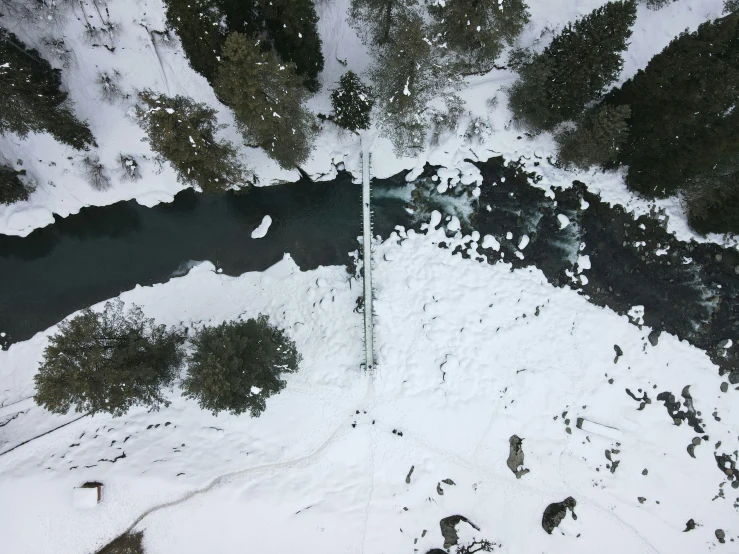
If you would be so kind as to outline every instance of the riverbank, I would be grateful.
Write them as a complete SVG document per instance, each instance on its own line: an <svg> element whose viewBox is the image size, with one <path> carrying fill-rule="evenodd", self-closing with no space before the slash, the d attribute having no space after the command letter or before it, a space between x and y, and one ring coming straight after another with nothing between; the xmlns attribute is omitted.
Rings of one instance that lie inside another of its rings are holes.
<svg viewBox="0 0 739 554"><path fill-rule="evenodd" d="M362 371L361 315L353 312L361 287L340 267L321 267L304 273L288 258L264 272L228 277L209 264L198 265L185 276L122 294L124 302L140 304L147 315L166 325L196 326L265 313L286 330L304 356L300 371L287 376L287 389L270 400L261 418L210 415L172 391L172 405L155 413L135 409L120 419L102 415L83 419L0 457L0 526L7 552L23 552L31 536L38 550L70 554L91 553L138 521L147 553L157 554L226 551L234 544L253 544L266 553L300 549L330 553L430 550L444 545L442 519L459 514L477 526L458 530L461 544L479 537L501 544L502 550L562 553L652 553L658 549L698 552L717 546L715 531L720 528L728 541L738 536L730 477L717 467L715 455L732 457L739 423L733 391L723 394L717 369L703 352L665 332L654 347L628 318L594 305L569 287L554 287L538 268L483 263L496 252L435 218L414 230L398 230L375 249L377 369L373 374ZM50 330L0 353L0 366L17 397L31 392L34 369ZM90 512L70 508L71 488L91 479L105 482L105 500ZM540 526L545 507L572 496L577 502L576 521L568 514L550 536ZM0 430L18 438L46 424L44 411L32 406ZM506 465L511 435L521 437L526 473L519 479ZM690 425L676 426L673 414L699 412L702 440ZM678 398L677 412L657 399L664 392ZM618 437L599 434L597 425L618 429ZM687 534L682 531L691 518L701 524ZM595 423L595 428L578 428L579 417ZM687 384L690 401L679 396Z"/></svg>
<svg viewBox="0 0 739 554"><path fill-rule="evenodd" d="M259 187L300 180L301 171L315 180L331 181L343 169L360 176L362 140L378 161L373 176L386 179L402 171L421 172L426 163L454 170L468 158L483 160L495 155L531 161L529 171L537 171L541 187L565 187L578 178L610 205L619 205L639 217L655 207L669 214L668 230L682 240L707 241L736 246L736 239L722 235L698 236L689 229L679 198L645 201L626 188L621 172L571 174L545 164L532 165L557 151L550 132L532 136L512 125L506 90L516 78L516 72L498 68L485 75L466 77L457 91L466 109L456 128L443 133L433 142L430 135L415 157L400 157L374 126L360 136L323 121L311 156L301 169L283 170L261 149L245 147L230 109L219 102L207 81L191 69L178 38L155 44L149 31L166 29L162 0L131 0L127 5L112 3L105 8L116 27L116 53L85 41L84 19L65 12L63 25L54 21L13 21L9 13L7 23L22 40L51 58L52 63L63 68L62 76L78 117L88 122L99 146L91 152L80 152L60 144L45 134L31 134L24 139L12 134L0 135L0 150L14 168L26 171L35 189L28 201L0 207L0 234L23 236L90 206L105 206L132 199L144 207L171 202L183 189L169 163L156 157L147 144L145 134L132 116L138 92L146 89L172 96L185 95L216 110L219 123L224 125L218 137L232 141L238 148L238 156L254 173ZM722 13L723 0L678 0L655 12L641 2L619 81L623 82L639 70L676 35ZM322 89L307 102L314 115L331 113L330 93L347 67L361 75L367 68L371 57L345 19L350 0L317 3L318 23L326 64L320 78ZM532 20L518 40L517 46L538 49L550 33L603 4L603 0L528 0ZM85 177L83 158L90 155L98 158L111 185L104 190L93 190ZM100 71L117 72L120 96L109 103L100 98L99 81ZM129 182L119 167L120 153L136 158L143 178ZM50 52L46 43L50 35L62 40L69 59L57 59L59 51ZM483 131L469 135L475 124ZM61 28L67 29L63 37L56 36Z"/></svg>

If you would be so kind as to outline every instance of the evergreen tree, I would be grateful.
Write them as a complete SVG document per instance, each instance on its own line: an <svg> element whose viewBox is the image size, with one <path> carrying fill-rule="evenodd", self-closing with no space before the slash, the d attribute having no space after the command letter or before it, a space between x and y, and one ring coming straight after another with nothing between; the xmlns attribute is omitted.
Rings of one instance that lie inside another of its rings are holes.
<svg viewBox="0 0 739 554"><path fill-rule="evenodd" d="M219 7L226 17L226 25L229 33L236 32L248 35L258 35L264 31L264 18L260 6L261 0L210 0L213 2L217 2Z"/></svg>
<svg viewBox="0 0 739 554"><path fill-rule="evenodd" d="M60 71L52 68L48 62L41 58L38 52L29 48L12 33L0 28L0 108L0 133L14 132L23 137L30 132L48 132L56 139L77 149L82 149L86 146L96 144L88 127L75 118L67 102L67 93L61 90L61 82Z"/></svg>
<svg viewBox="0 0 739 554"><path fill-rule="evenodd" d="M224 323L215 327L205 327L196 334L193 341L193 351L188 360L188 374L182 383L183 395L197 400L200 406L216 414L224 410L236 415L249 411L252 417L258 417L266 407L266 399L284 389L286 384L279 375L297 371L300 358L293 341L281 330L271 325L267 316L261 315L256 319Z"/></svg>
<svg viewBox="0 0 739 554"><path fill-rule="evenodd" d="M739 146L739 111L735 108L739 93L739 14L732 15L702 24L696 32L682 34L675 39L642 70L605 99L611 105L627 105L631 106L630 137L619 155L619 162L628 165L627 185L648 195L667 196L681 189L689 189L699 183L712 183L726 180L722 177L737 170Z"/></svg>
<svg viewBox="0 0 739 554"><path fill-rule="evenodd" d="M180 38L183 48L193 69L210 81L214 78L218 68L218 61L226 36L226 32L223 19L224 17L217 0L165 0L166 6L166 15L168 27L174 30Z"/></svg>
<svg viewBox="0 0 739 554"><path fill-rule="evenodd" d="M264 53L274 49L283 61L295 63L297 74L305 78L305 85L312 90L318 90L318 76L324 65L320 39L317 29L317 16L313 0L166 0L168 25L175 30L180 37L186 54L193 68L204 76L212 83L218 72L218 62L228 34L236 32L260 39L260 48Z"/></svg>
<svg viewBox="0 0 739 554"><path fill-rule="evenodd" d="M350 22L365 43L380 46L384 45L390 41L392 32L397 22L402 22L410 17L417 4L417 0L351 0L349 12Z"/></svg>
<svg viewBox="0 0 739 554"><path fill-rule="evenodd" d="M455 0L429 7L436 20L435 29L451 49L459 53L461 70L471 72L483 73L492 69L495 60L501 52L504 43L511 43L519 34L529 19L529 12L523 0Z"/></svg>
<svg viewBox="0 0 739 554"><path fill-rule="evenodd" d="M684 197L690 226L696 231L703 234L714 232L718 233L739 232L739 172L736 167L730 172L717 172L707 175L699 175L693 179L690 187L684 189Z"/></svg>
<svg viewBox="0 0 739 554"><path fill-rule="evenodd" d="M306 94L300 79L296 74L294 64L283 64L274 53L260 51L258 40L250 39L239 33L233 33L228 38L223 50L223 58L214 87L219 98L232 108L247 140L264 148L282 167L289 168L295 167L307 159L310 153L315 132L313 117L303 105Z"/></svg>
<svg viewBox="0 0 739 554"><path fill-rule="evenodd" d="M146 91L139 96L144 106L137 109L139 119L149 136L149 141L152 149L170 162L177 173L179 181L189 185L198 185L203 191L212 192L222 191L233 185L245 184L246 180L245 172L238 160L233 145L225 141L219 141L213 136L219 128L214 110L183 96L169 97Z"/></svg>
<svg viewBox="0 0 739 554"><path fill-rule="evenodd" d="M653 10L658 10L668 5L669 4L673 3L678 0L641 0L646 5L648 9Z"/></svg>
<svg viewBox="0 0 739 554"><path fill-rule="evenodd" d="M363 84L357 75L353 71L348 71L340 78L339 87L334 90L331 95L332 104L335 115L334 120L339 126L353 131L370 128L370 113L374 102L369 87Z"/></svg>
<svg viewBox="0 0 739 554"><path fill-rule="evenodd" d="M739 0L724 0L723 14L728 14L735 13L739 12Z"/></svg>
<svg viewBox="0 0 739 554"><path fill-rule="evenodd" d="M321 41L317 28L318 17L316 13L313 0L259 0L259 5L265 24L268 40L284 62L291 62L295 64L295 70L298 75L305 77L305 84L308 89L315 92L319 87L317 78L324 66L324 60L321 50Z"/></svg>
<svg viewBox="0 0 739 554"><path fill-rule="evenodd" d="M133 405L142 405L154 409L169 405L161 389L170 386L179 373L184 357L184 335L146 318L140 308L133 306L126 314L122 301L108 302L102 314L86 309L80 314L59 324L59 332L51 337L43 355L43 361L34 379L36 387L35 402L52 412L63 414L73 408L78 412L105 412L117 416L124 415Z"/></svg>
<svg viewBox="0 0 739 554"><path fill-rule="evenodd" d="M619 75L623 64L622 53L626 48L636 16L636 5L634 0L618 0L604 5L573 24L568 24L564 29L540 55L535 56L531 64L523 68L519 79L510 92L510 105L516 117L535 128L550 130L559 123L576 118L588 103L598 98ZM540 83L546 83L546 87L541 88Z"/></svg>
<svg viewBox="0 0 739 554"><path fill-rule="evenodd" d="M25 174L25 170L17 171L10 167L5 165L0 165L0 204L8 205L16 202L28 200L29 195L29 191L17 176Z"/></svg>
<svg viewBox="0 0 739 554"><path fill-rule="evenodd" d="M389 41L377 49L376 59L370 71L373 79L375 95L382 102L380 124L385 135L389 137L398 153L409 154L422 147L425 139L428 122L424 114L426 104L435 91L448 83L447 67L442 60L436 59L434 42L428 38L427 30L421 17L415 13L395 23L391 31Z"/></svg>
<svg viewBox="0 0 739 554"><path fill-rule="evenodd" d="M519 77L511 87L509 91L509 106L516 119L535 130L550 129L560 122L551 103L549 96L548 87L551 86L556 65L555 61L552 57L543 54L532 57L530 63L526 63L525 58L517 59L523 63L519 70Z"/></svg>
<svg viewBox="0 0 739 554"><path fill-rule="evenodd" d="M620 106L614 107L606 105L588 110L579 120L576 129L569 129L559 134L555 137L560 147L558 155L559 162L566 166L573 166L583 169L587 169L595 165L604 166L614 162L622 146L628 138L628 125L626 121L630 115L630 110L628 106Z"/></svg>

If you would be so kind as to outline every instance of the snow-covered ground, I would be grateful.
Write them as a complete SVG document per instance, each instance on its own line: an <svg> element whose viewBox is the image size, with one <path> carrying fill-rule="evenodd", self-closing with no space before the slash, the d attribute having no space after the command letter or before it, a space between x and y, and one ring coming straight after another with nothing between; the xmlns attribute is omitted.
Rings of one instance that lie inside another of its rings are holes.
<svg viewBox="0 0 739 554"><path fill-rule="evenodd" d="M433 213L421 232L401 230L374 248L376 368L363 372L362 316L354 311L362 286L340 266L301 272L289 257L264 272L229 278L205 262L166 283L122 293L123 302L138 304L159 323L194 327L265 313L289 334L304 357L299 372L287 376L287 389L269 400L261 418L214 416L172 390L172 405L157 412L135 409L120 418L49 414L32 404L33 379L51 328L0 353L0 550L4 554L89 554L127 529L143 530L147 554L222 552L423 553L443 546L440 519L460 514L476 525L458 524L461 544L482 537L498 544L497 553L593 554L736 551L738 493L723 471L737 461L738 409L706 353L663 332L653 347L647 329L592 303L572 289L551 286L539 269L479 263L501 247L496 237L462 236L459 218ZM0 208L0 233L23 235L83 207L133 198L146 206L171 199L181 188L168 164L157 164L130 112L136 91L148 88L172 95L185 94L218 108L224 136L241 145L230 111L218 103L205 80L190 69L178 43L153 45L148 31L164 29L162 0L110 1L110 18L118 24L115 53L86 44L78 19L89 4L72 2L66 22L23 23L12 30L45 53L41 37L62 34L74 53L63 75L79 117L88 120L100 146L94 152L109 169L112 188L94 192L81 176L79 155L44 135L0 137L0 149L11 161L20 160L39 185L28 202ZM494 70L487 76L470 78L460 92L471 112L457 130L414 159L394 157L390 143L371 130L361 138L373 155L374 176L385 177L409 168L416 177L426 161L439 165L437 192L463 186L479 196L480 172L464 159L502 155L509 159L542 157L537 187L565 186L579 178L608 201L642 214L652 206L626 191L621 173L580 174L553 169L544 159L555 150L550 134L528 139L510 126L504 90L516 76L505 70ZM681 0L657 12L641 7L621 80L630 76L681 31L720 14L723 0ZM346 68L364 71L370 58L344 20L348 0L317 2L326 60L322 91L310 101L314 112L329 111L328 90ZM327 180L339 162L359 176L360 139L326 123L306 171ZM525 46L601 4L604 0L529 0L533 20L519 41ZM280 169L259 150L243 148L241 154L264 185L299 176ZM99 101L95 80L100 70L121 72L120 86L132 97L107 104ZM104 482L103 501L92 510L73 507L73 489L88 480ZM540 526L545 508L572 496L578 505L550 536ZM113 168L120 152L139 157L145 178L135 183L121 181ZM669 214L669 228L683 238L692 238L677 201L657 202ZM522 437L526 473L518 478L507 464L511 436ZM460 137L472 117L482 117L494 132L471 144ZM672 393L690 420L677 426L658 394ZM589 261L582 256L579 279L587 279ZM516 234L516 243L524 252L528 241ZM451 253L460 245L471 259ZM718 545L717 530L724 532L726 544ZM684 533L691 518L697 528Z"/></svg>
<svg viewBox="0 0 739 554"><path fill-rule="evenodd" d="M261 418L213 416L173 391L171 407L152 413L137 409L118 419L102 415L83 418L0 457L0 533L3 553L88 554L131 526L144 531L146 554L229 552L239 549L262 552L422 552L443 546L440 518L462 514L480 529L461 523L458 527L462 542L477 536L502 544L496 551L510 553L630 553L731 551L739 534L733 490L713 455L727 454L736 461L737 407L731 393L722 395L717 370L703 352L664 333L655 347L647 339L648 331L609 311L590 304L573 290L553 287L535 267L512 271L508 265L477 262L488 253L469 236L444 231L436 214L422 233L401 230L374 248L376 371L362 372L362 319L352 311L362 286L338 266L301 273L289 257L265 272L226 277L206 263L167 283L125 292L121 299L138 304L161 324L194 326L264 313L289 332L303 356L300 372L287 376L287 389L269 401ZM0 431L0 452L74 417L52 418L27 400L44 343L53 328L0 354L3 403L3 420L23 412ZM669 390L679 401L686 386L705 429L698 434L685 422L677 427L656 395ZM72 488L92 479L105 483L103 503L90 511L72 508ZM569 515L550 536L540 527L544 508L573 496L577 521ZM518 479L506 465L511 435L522 437L527 473ZM465 245L473 259L451 254L457 245ZM728 544L719 547L714 530L723 529ZM692 458L686 448L697 437L703 437ZM650 401L641 407L625 390ZM684 534L690 518L699 526Z"/></svg>
<svg viewBox="0 0 739 554"><path fill-rule="evenodd" d="M86 41L81 21L89 16L98 17L89 0L71 3L64 17L60 21L4 22L27 43L50 55L41 38L62 36L72 54L62 74L79 118L87 120L100 146L94 152L106 167L113 186L104 191L93 191L83 176L80 162L82 155L42 134L22 140L13 135L0 136L0 150L12 164L19 160L38 186L28 202L0 207L0 234L24 235L53 221L53 214L67 216L88 205L102 205L133 198L146 206L171 199L182 188L168 163L158 164L144 139L145 135L131 116L137 90L150 89L171 95L183 94L217 108L220 121L228 126L221 134L238 145L243 145L229 109L219 103L205 79L190 68L177 38L170 43L152 42L150 31L165 30L163 0L108 1L109 19L116 24L115 53ZM397 158L389 142L372 129L361 137L375 155L374 177L388 177L404 169L420 168L427 162L455 169L468 157L484 159L498 153L511 159L540 157L544 159L556 151L550 134L529 138L511 126L504 89L515 80L515 74L506 70L494 70L486 76L468 78L459 92L470 114L461 121L457 132L444 136L437 147L428 147L415 158ZM630 77L684 29L695 29L700 23L721 15L724 0L680 0L656 12L640 5L620 82ZM345 20L349 0L317 1L326 67L321 76L322 90L308 102L314 113L330 113L330 90L347 68L362 73L371 63L367 51ZM669 229L683 239L705 240L689 230L678 198L654 202L641 200L625 188L622 172L593 173L564 172L543 162L539 167L527 167L543 176L540 186L568 186L575 178L583 181L607 202L621 204L637 214L647 213L654 205L667 211ZM603 4L606 0L528 0L532 19L517 43L542 49L556 32L567 23ZM338 163L359 176L361 146L359 137L326 123L316 142L315 150L304 169L315 178L329 179L335 176ZM261 150L241 147L240 155L255 172L262 186L299 177L297 171L283 171ZM129 98L103 103L96 80L100 71L120 72L119 86ZM133 183L121 180L116 161L120 153L136 155L141 164L144 179ZM472 118L481 118L493 132L470 143L461 137ZM706 239L736 245L732 238L714 235ZM485 101L497 97L497 103L493 108Z"/></svg>

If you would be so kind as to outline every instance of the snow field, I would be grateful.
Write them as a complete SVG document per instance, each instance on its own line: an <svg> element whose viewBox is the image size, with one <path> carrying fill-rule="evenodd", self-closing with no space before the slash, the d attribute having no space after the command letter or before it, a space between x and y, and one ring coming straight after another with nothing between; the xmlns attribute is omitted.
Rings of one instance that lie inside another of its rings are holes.
<svg viewBox="0 0 739 554"><path fill-rule="evenodd" d="M135 410L121 418L87 417L0 458L0 525L6 553L28 552L29 536L37 552L81 553L93 551L141 518L135 528L144 530L147 553L158 554L231 551L236 544L263 552L422 552L443 546L438 520L456 513L468 517L481 531L459 531L466 538L476 535L502 544L501 553L539 553L708 552L715 544L714 529L725 529L727 537L737 536L733 489L724 484L725 498L714 499L725 479L712 455L736 450L737 414L729 395L720 394L718 372L703 352L664 333L655 348L647 342L648 328L638 329L628 318L589 304L573 290L551 287L538 269L478 263L487 254L459 232L442 228L435 216L422 233L400 230L375 248L375 328L377 363L375 373L362 373L361 317L352 311L361 287L334 266L301 273L289 257L267 271L233 278L219 275L208 262L167 283L123 293L124 302L135 302L160 322L190 326L267 313L294 338L304 358L299 373L287 376L287 389L270 400L261 418L212 416L173 392L173 405L157 413ZM44 341L50 330L0 353L0 371L13 377L8 403L27 396ZM668 390L678 398L687 384L709 439L695 448L695 460L685 449L696 434L686 423L676 427L656 394ZM104 481L106 498L97 509L81 512L71 509L71 488L91 479ZM548 503L575 497L577 521L568 516L550 537L541 529L541 516ZM518 480L506 466L509 436L523 437L524 466L531 471ZM578 417L619 430L619 441L597 433L598 425L577 429ZM25 423L48 417L37 407L10 425L35 434ZM451 253L461 243L472 253L472 260ZM643 409L624 391L652 399ZM614 474L607 466L606 450L619 464ZM683 534L690 517L702 526ZM624 352L615 362L614 344Z"/></svg>

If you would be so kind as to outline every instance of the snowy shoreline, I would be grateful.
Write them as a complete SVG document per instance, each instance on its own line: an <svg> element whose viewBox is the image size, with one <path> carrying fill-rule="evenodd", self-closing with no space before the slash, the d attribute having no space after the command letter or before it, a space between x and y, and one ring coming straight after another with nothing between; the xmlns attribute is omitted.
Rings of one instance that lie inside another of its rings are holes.
<svg viewBox="0 0 739 554"><path fill-rule="evenodd" d="M0 234L26 236L36 229L53 223L54 215L65 217L78 212L82 207L106 205L131 198L146 207L169 201L183 188L168 163L158 164L131 112L138 91L149 89L171 95L184 94L218 109L219 121L227 126L220 135L236 144L242 144L231 111L220 103L205 79L190 68L178 41L162 52L163 66L153 60L147 28L165 28L162 0L135 0L136 11L115 3L109 6L112 19L121 27L117 39L124 54L114 54L88 44L73 32L80 23L67 16L71 30L65 38L78 56L61 72L78 116L88 122L100 146L94 152L106 167L113 186L104 191L93 191L82 175L81 160L84 154L56 142L48 135L31 135L23 140L12 134L0 137L0 145L7 159L15 163L19 160L38 185L28 201L0 207ZM459 92L469 112L460 123L460 130L476 117L488 123L491 133L470 141L459 135L443 136L437 147L428 146L415 158L397 158L388 140L380 137L373 127L361 137L378 162L373 169L373 178L387 178L404 170L421 171L426 163L460 171L467 157L482 160L499 154L510 160L530 160L529 169L542 177L537 187L568 186L575 178L584 182L608 204L621 205L637 217L654 209L665 209L668 227L679 239L738 246L736 238L713 234L703 238L689 229L679 198L646 201L625 188L622 172L592 173L566 172L547 165L544 158L557 149L549 132L530 138L511 126L504 90L516 78L512 71L494 69L487 75L469 77ZM619 82L626 80L685 28L695 29L699 23L722 14L723 0L678 1L656 12L639 4L638 16ZM358 74L367 68L370 59L367 51L344 19L349 0L317 4L326 66L321 76L322 90L308 102L314 113L330 112L330 91L346 68L334 55L338 51ZM318 136L313 154L302 169L316 180L332 180L340 166L358 177L360 171L360 138L327 122ZM602 0L564 0L558 3L530 0L531 22L518 41L523 45L538 44L545 27L555 29L602 4ZM260 186L299 180L300 172L280 169L262 150L242 147L239 156L256 172ZM124 90L129 97L113 103L100 102L92 85L97 77L96 68L112 68L126 76ZM116 171L117 156L124 151L138 158L143 178L138 181L128 182ZM15 32L30 45L43 50L44 24L19 24ZM497 98L497 106L491 110L486 100ZM532 164L536 158L544 160L537 168Z"/></svg>
<svg viewBox="0 0 739 554"><path fill-rule="evenodd" d="M652 553L652 545L697 553L713 542L715 528L736 536L734 511L729 502L712 501L725 477L713 458L732 448L739 422L732 393L722 394L717 369L703 352L665 333L654 347L628 318L591 304L573 290L551 286L539 269L482 264L451 252L458 246L475 249L470 236L449 237L445 227L425 226L421 232L400 230L375 248L377 371L361 372L361 316L353 312L361 287L349 283L344 268L328 266L301 273L289 257L264 272L228 278L207 262L164 284L137 288L120 296L143 307L147 316L167 325L204 325L265 312L290 333L305 361L259 419L210 415L172 392L173 406L151 414L137 409L118 419L103 415L81 420L0 458L0 524L8 553L22 553L31 535L38 550L74 554L96 550L153 507L174 502L170 508L155 511L139 523L147 550L157 554L227 550L255 531L288 533L273 550L266 539L257 542L265 553L297 548L338 553L357 548L375 552L439 548L443 542L438 521L453 514L464 514L480 531L458 527L461 541L482 537L502 544L509 551ZM32 394L32 375L50 330L0 353L0 378L9 388L8 404ZM710 441L694 449L694 459L684 450L694 434L687 425L677 426L656 395L666 391L678 397L686 384ZM5 439L17 440L58 422L39 408L22 404L23 413L2 429ZM71 489L87 479L106 482L106 500L92 512L69 509ZM577 500L577 521L568 516L550 536L539 525L545 506L571 496ZM510 435L523 437L524 467L530 471L519 479L506 466ZM685 522L695 517L703 526L684 534ZM598 426L618 429L618 441L603 435ZM623 388L650 400L639 405ZM575 426L579 417L594 424ZM622 352L614 362L614 342Z"/></svg>

